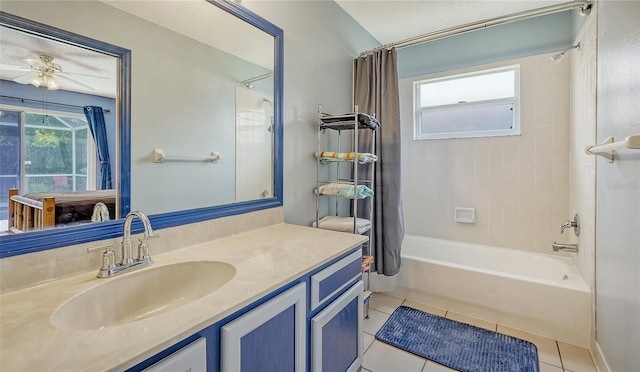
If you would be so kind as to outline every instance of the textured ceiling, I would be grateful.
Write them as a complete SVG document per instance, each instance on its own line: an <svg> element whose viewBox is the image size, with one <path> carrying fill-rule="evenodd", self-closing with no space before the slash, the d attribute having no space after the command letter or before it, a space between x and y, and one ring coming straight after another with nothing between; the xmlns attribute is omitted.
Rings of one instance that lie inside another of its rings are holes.
<svg viewBox="0 0 640 372"><path fill-rule="evenodd" d="M445 0L415 0L411 1L389 0L336 0L337 4L343 9L382 44L387 44L423 34L469 23L537 8L568 2L567 0L563 1L532 0L526 1L504 0L498 1L475 0L471 1Z"/></svg>

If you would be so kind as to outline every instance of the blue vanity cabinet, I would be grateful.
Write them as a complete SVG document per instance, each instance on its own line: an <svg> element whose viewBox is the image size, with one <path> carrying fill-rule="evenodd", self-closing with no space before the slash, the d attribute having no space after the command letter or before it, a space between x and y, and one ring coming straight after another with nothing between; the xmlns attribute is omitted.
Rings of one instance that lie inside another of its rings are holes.
<svg viewBox="0 0 640 372"><path fill-rule="evenodd" d="M172 355L200 338L206 338L206 372L247 371L251 372L282 371L358 371L362 360L362 323L363 317L361 268L362 252L358 247L276 290L128 370L128 372L140 371Z"/></svg>
<svg viewBox="0 0 640 372"><path fill-rule="evenodd" d="M362 261L362 252L360 248L310 275L310 307L309 312L310 334L309 346L310 354L309 370L314 372L333 371L358 371L362 365L363 299L363 284L361 275Z"/></svg>
<svg viewBox="0 0 640 372"><path fill-rule="evenodd" d="M301 283L221 327L221 372L240 371L252 372L275 371L279 372L292 371L358 371L361 365L362 357L363 286L361 278L362 252L358 249L301 278ZM307 360L306 350L310 350L311 361ZM307 282L310 288L307 293Z"/></svg>

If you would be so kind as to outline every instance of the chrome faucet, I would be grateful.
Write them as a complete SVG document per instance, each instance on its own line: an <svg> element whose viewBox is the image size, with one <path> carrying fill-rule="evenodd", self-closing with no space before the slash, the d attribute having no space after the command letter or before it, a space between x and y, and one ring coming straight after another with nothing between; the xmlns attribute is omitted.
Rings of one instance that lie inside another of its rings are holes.
<svg viewBox="0 0 640 372"><path fill-rule="evenodd" d="M123 239L121 243L122 253L122 259L119 264L115 264L115 253L112 248L114 244L90 248L86 252L94 252L100 250L105 250L102 259L102 266L97 275L98 278L107 278L129 271L146 266L151 265L153 262L149 254L149 244L147 239L160 237L154 233L148 218L145 214L139 211L130 211L125 218L123 233ZM141 220L144 227L144 234L143 238L139 239L138 252L138 256L135 260L133 259L131 238L131 227L132 221L136 216Z"/></svg>
<svg viewBox="0 0 640 372"><path fill-rule="evenodd" d="M557 243L554 241L552 245L553 249L553 251L557 252L559 251L574 252L578 252L578 245L576 244L569 244Z"/></svg>
<svg viewBox="0 0 640 372"><path fill-rule="evenodd" d="M108 221L109 219L109 212L108 208L104 203L100 202L99 202L95 204L92 215L91 220L93 222Z"/></svg>
<svg viewBox="0 0 640 372"><path fill-rule="evenodd" d="M139 251L138 261L145 260L152 261L148 254L148 242L145 240L153 237L157 237L152 230L150 222L147 216L140 211L130 211L125 218L124 224L123 239L121 244L122 248L122 259L121 263L122 265L135 263L132 253L131 229L132 220L136 217L140 219L144 227L144 238L140 239L140 245L147 245L144 247L139 247ZM144 248L146 248L146 258L141 256L140 251Z"/></svg>

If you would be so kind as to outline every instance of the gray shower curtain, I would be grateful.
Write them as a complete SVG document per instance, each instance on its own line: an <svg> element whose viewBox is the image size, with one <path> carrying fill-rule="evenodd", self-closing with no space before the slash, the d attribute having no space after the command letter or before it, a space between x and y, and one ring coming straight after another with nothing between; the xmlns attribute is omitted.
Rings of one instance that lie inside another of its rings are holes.
<svg viewBox="0 0 640 372"><path fill-rule="evenodd" d="M374 271L387 276L396 275L399 271L401 262L400 253L404 232L403 206L401 182L401 147L399 99L396 49L375 51L354 61L354 101L360 113L375 114L381 125L376 131L375 152L380 160L370 165L365 165L358 168L362 175L373 171L374 187L372 251L375 258ZM370 152L371 131L359 131L360 152ZM365 218L369 216L370 203L365 200L358 203L358 215Z"/></svg>

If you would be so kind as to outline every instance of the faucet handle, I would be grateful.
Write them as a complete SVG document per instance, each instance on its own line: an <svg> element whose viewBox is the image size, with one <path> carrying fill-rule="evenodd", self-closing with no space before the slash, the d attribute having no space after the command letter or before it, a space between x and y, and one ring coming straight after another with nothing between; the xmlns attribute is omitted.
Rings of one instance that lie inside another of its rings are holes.
<svg viewBox="0 0 640 372"><path fill-rule="evenodd" d="M103 246L91 247L87 248L87 253L90 253L98 251L104 250L102 257L102 266L100 270L107 270L112 269L116 267L115 262L115 253L113 249L114 244L101 245Z"/></svg>
<svg viewBox="0 0 640 372"><path fill-rule="evenodd" d="M575 214L574 219L573 221L569 220L566 220L562 222L561 227L561 233L563 233L566 228L573 228L576 235L577 236L579 236L580 232L580 222L578 214Z"/></svg>
<svg viewBox="0 0 640 372"><path fill-rule="evenodd" d="M139 238L138 251L138 256L137 261L152 263L152 261L151 257L149 253L149 244L147 240L147 239L152 238L159 238L159 235L152 235L148 237Z"/></svg>

